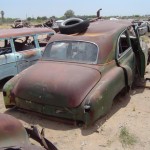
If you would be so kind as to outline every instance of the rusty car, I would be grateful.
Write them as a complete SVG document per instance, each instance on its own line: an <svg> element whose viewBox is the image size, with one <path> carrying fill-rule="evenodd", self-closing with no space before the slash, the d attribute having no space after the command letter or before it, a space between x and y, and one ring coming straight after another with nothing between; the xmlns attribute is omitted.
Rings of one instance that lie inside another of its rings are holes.
<svg viewBox="0 0 150 150"><path fill-rule="evenodd" d="M85 27L83 32L69 34L55 34L50 40L46 47L41 60L37 63L19 74L10 80L4 85L3 92L5 107L10 108L14 106L30 111L41 113L62 120L70 120L79 124L83 124L86 126L92 125L99 118L107 113L110 109L116 95L121 92L128 92L136 79L143 79L147 63L148 53L147 45L140 39L138 31L132 23L124 21L99 20L97 19ZM74 27L69 24L70 28Z"/></svg>
<svg viewBox="0 0 150 150"><path fill-rule="evenodd" d="M29 21L26 20L16 19L12 25L10 26L13 28L17 28L30 27L31 26Z"/></svg>
<svg viewBox="0 0 150 150"><path fill-rule="evenodd" d="M41 134L36 126L32 126L31 128L25 128L20 121L12 116L5 114L0 113L0 122L1 120L0 127L0 149L3 150L47 150L57 150L57 148L48 140L44 137L44 130L43 128ZM30 139L39 143L42 146L38 146L31 143Z"/></svg>
<svg viewBox="0 0 150 150"><path fill-rule="evenodd" d="M139 31L139 35L142 35L140 36L144 35L149 32L149 25L147 21L138 20L136 21L137 20L133 21L133 24L136 25Z"/></svg>
<svg viewBox="0 0 150 150"><path fill-rule="evenodd" d="M52 29L42 28L23 28L21 29L1 29L0 32L0 80L1 80L5 78L16 76L15 75L28 67L33 64L40 58L41 58L44 48L48 42L47 37L50 38L50 35L52 35L55 33Z"/></svg>

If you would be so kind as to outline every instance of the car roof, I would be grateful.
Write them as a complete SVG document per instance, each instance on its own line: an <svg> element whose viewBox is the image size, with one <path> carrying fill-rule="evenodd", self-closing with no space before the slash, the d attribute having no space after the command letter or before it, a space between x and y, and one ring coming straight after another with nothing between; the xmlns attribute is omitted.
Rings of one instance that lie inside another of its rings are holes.
<svg viewBox="0 0 150 150"><path fill-rule="evenodd" d="M132 25L131 21L123 20L104 20L100 20L90 23L89 27L88 28L85 33L80 33L68 35L62 34L56 34L53 36L52 37L49 42L69 40L78 41L86 41L94 43L99 46L100 51L99 49L98 63L107 62L111 61L115 57L115 53L112 54L112 51L114 47L114 41L115 39L117 43L118 36L128 27Z"/></svg>
<svg viewBox="0 0 150 150"><path fill-rule="evenodd" d="M30 35L40 33L45 33L50 32L55 33L55 31L49 28L22 28L16 29L10 28L12 29L0 29L0 38L8 38L20 36Z"/></svg>

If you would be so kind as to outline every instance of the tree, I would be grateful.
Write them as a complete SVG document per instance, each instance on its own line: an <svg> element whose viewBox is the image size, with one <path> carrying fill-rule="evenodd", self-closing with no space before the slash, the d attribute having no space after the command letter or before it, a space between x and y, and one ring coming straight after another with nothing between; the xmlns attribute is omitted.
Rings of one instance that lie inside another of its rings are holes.
<svg viewBox="0 0 150 150"><path fill-rule="evenodd" d="M67 10L64 15L66 18L70 18L74 16L75 15L73 10Z"/></svg>
<svg viewBox="0 0 150 150"><path fill-rule="evenodd" d="M27 20L30 21L33 19L30 17L28 17Z"/></svg>
<svg viewBox="0 0 150 150"><path fill-rule="evenodd" d="M141 16L139 15L134 15L134 17L139 18Z"/></svg>
<svg viewBox="0 0 150 150"><path fill-rule="evenodd" d="M43 21L48 19L46 18L48 17L44 16L40 18L42 19L40 20L44 20Z"/></svg>
<svg viewBox="0 0 150 150"><path fill-rule="evenodd" d="M2 11L0 12L1 14L2 22L4 19L4 11Z"/></svg>

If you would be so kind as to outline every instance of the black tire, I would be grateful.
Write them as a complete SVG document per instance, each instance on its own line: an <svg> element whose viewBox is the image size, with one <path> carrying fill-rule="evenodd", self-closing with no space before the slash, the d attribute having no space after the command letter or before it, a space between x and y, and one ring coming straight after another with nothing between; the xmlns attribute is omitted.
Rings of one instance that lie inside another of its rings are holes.
<svg viewBox="0 0 150 150"><path fill-rule="evenodd" d="M69 34L80 33L85 32L88 27L90 22L88 21L90 20L83 21L82 19L76 18L71 18L69 19L68 19L61 23L61 25L59 27L60 33L65 34Z"/></svg>

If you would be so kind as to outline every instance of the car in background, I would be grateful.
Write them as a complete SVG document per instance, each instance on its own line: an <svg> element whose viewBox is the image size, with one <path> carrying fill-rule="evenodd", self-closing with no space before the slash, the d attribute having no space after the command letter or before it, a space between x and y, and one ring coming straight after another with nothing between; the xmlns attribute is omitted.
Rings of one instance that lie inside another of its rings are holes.
<svg viewBox="0 0 150 150"><path fill-rule="evenodd" d="M57 148L48 140L44 137L44 131L43 129L41 134L35 126L32 126L32 128L25 128L19 120L9 115L0 113L0 122L1 120L0 127L0 150L47 150L57 150ZM40 144L42 146L36 146L38 145L31 144L30 139L32 139Z"/></svg>
<svg viewBox="0 0 150 150"><path fill-rule="evenodd" d="M139 35L145 35L149 30L149 25L148 27L149 24L145 21L133 21L133 24L136 25L139 31Z"/></svg>
<svg viewBox="0 0 150 150"><path fill-rule="evenodd" d="M64 20L56 20L58 21L53 21L53 24L51 28L57 33L58 31L59 33L59 27Z"/></svg>
<svg viewBox="0 0 150 150"><path fill-rule="evenodd" d="M44 47L45 47L50 37L51 36L55 33L52 29L44 28L22 28L18 29L1 29L0 32L0 80L4 79L5 78L12 77L33 64L42 56Z"/></svg>
<svg viewBox="0 0 150 150"><path fill-rule="evenodd" d="M13 28L17 28L30 27L30 23L26 20L16 19L18 20L15 20L13 24L10 26Z"/></svg>
<svg viewBox="0 0 150 150"><path fill-rule="evenodd" d="M148 31L149 33L150 31L150 22L148 21L144 21L147 23Z"/></svg>
<svg viewBox="0 0 150 150"><path fill-rule="evenodd" d="M4 103L6 108L16 107L30 111L32 111L64 120L70 120L78 124L83 124L87 126L91 125L99 118L107 113L110 109L112 105L114 97L121 92L128 92L136 79L139 80L144 78L145 69L147 64L148 54L148 49L146 44L139 39L138 32L131 22L124 21L100 20L98 19L90 23L86 21L78 20L73 18L66 21L68 23L63 25L63 33L68 32L68 27L70 35L66 34L55 34L50 40L46 47L41 60L37 63L19 74L10 80L5 84L3 89ZM78 34L77 29L80 31ZM81 30L82 27L85 30Z"/></svg>

